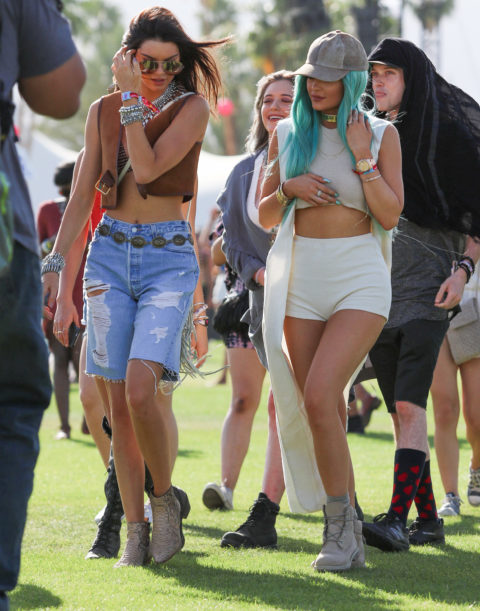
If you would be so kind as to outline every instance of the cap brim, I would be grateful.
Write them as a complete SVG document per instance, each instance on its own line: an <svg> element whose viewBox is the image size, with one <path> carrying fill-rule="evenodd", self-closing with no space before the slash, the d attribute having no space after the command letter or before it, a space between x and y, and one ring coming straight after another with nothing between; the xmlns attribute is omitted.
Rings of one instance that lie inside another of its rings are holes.
<svg viewBox="0 0 480 611"><path fill-rule="evenodd" d="M377 60L368 60L370 65L373 64L378 64L388 66L395 68L402 68L390 62L388 62Z"/></svg>
<svg viewBox="0 0 480 611"><path fill-rule="evenodd" d="M306 63L292 74L300 75L330 82L340 80L348 74L349 70L337 69Z"/></svg>

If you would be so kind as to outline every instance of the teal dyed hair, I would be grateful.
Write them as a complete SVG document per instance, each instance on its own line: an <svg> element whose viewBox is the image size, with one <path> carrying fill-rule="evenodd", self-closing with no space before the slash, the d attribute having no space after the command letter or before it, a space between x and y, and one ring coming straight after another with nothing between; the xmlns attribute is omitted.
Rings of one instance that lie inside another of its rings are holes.
<svg viewBox="0 0 480 611"><path fill-rule="evenodd" d="M307 172L317 152L319 131L321 127L319 119L319 113L313 109L307 90L307 78L298 74L296 78L294 98L291 113L293 128L286 141L286 145L289 149L286 167L286 177L290 178ZM367 85L368 71L350 71L342 80L344 87L344 94L338 111L337 122L337 128L342 139L354 162L354 157L348 145L346 137L346 127L349 114L354 109L365 113L366 109L362 105L361 99Z"/></svg>
<svg viewBox="0 0 480 611"><path fill-rule="evenodd" d="M287 138L284 148L280 154L288 150L286 165L286 179L306 173L316 155L319 141L319 131L322 127L319 118L319 112L313 109L307 89L307 76L297 75L295 84L294 99L291 111L292 129ZM342 80L344 87L344 92L337 116L337 128L346 148L350 153L354 165L355 160L346 138L346 127L349 114L354 109L367 113L362 104L362 95L364 94L368 79L368 71L350 71ZM285 219L293 202L286 210Z"/></svg>

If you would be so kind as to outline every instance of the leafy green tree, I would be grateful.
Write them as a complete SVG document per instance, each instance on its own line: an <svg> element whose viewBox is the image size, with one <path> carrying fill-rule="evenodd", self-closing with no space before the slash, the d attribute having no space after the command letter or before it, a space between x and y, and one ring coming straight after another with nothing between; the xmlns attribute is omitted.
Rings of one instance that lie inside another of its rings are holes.
<svg viewBox="0 0 480 611"><path fill-rule="evenodd" d="M223 87L222 96L231 99L234 104L234 112L230 118L224 118L217 112L210 121L205 141L206 147L212 152L223 154L227 153L226 134L226 121L230 122L229 127L233 130L234 152L239 153L243 152L245 140L252 118L253 101L255 93L255 85L263 72L253 65L251 59L245 51L245 44L244 35L240 34L239 17L235 2L230 0L201 0L202 10L199 16L203 38L217 39L232 35L232 42L218 50Z"/></svg>
<svg viewBox="0 0 480 611"><path fill-rule="evenodd" d="M89 107L94 100L107 93L108 88L112 81L111 64L113 56L120 46L124 30L121 13L116 7L107 0L63 0L64 14L70 20L73 35L87 69L87 80L81 96L81 104L79 112L72 118L60 123L51 121L47 119L38 119L38 126L43 132L70 148L80 150L83 145L85 123Z"/></svg>

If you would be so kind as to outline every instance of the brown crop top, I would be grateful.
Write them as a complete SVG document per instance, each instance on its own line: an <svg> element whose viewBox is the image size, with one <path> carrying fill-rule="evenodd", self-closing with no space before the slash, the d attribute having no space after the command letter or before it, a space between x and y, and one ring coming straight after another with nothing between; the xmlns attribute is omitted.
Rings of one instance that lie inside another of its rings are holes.
<svg viewBox="0 0 480 611"><path fill-rule="evenodd" d="M123 128L120 122L119 109L122 103L120 91L101 98L98 110L98 124L102 153L102 166L101 177L95 187L102 193L101 206L106 209L113 209L117 207L118 158L122 141ZM200 151L202 142L196 142L181 161L175 166L148 184L137 184L138 191L145 200L148 195L167 196L183 195L183 202L187 202L193 197ZM170 124L191 95L173 102L145 125L145 135L152 146Z"/></svg>

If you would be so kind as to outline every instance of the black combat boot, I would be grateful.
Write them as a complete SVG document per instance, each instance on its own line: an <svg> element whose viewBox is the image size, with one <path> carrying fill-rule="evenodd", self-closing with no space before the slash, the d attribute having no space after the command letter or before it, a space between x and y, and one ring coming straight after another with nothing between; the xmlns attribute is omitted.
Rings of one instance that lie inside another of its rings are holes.
<svg viewBox="0 0 480 611"><path fill-rule="evenodd" d="M266 494L260 492L258 497L251 508L250 513L246 521L234 532L228 532L223 535L221 542L221 547L233 547L237 548L244 547L251 548L256 547L273 548L277 548L277 534L275 528L276 517L279 512L279 505L271 501Z"/></svg>
<svg viewBox="0 0 480 611"><path fill-rule="evenodd" d="M117 556L120 546L120 538L121 520L123 513L123 508L118 486L112 450L109 461L108 473L104 488L107 502L103 515L99 523L96 537L89 551L86 556L86 559L110 558Z"/></svg>

